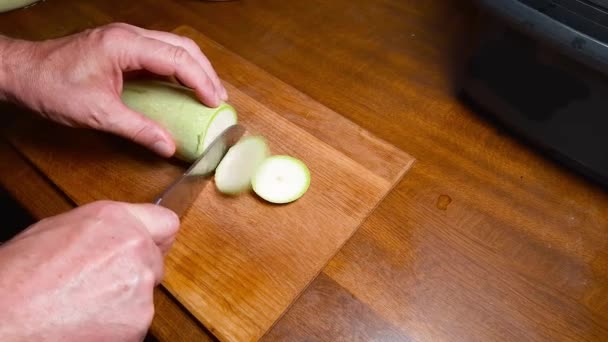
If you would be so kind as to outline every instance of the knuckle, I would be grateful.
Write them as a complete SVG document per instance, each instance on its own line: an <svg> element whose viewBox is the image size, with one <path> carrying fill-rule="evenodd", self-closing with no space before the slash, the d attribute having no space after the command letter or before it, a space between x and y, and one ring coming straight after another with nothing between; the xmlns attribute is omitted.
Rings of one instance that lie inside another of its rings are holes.
<svg viewBox="0 0 608 342"><path fill-rule="evenodd" d="M185 64L187 62L189 55L187 51L187 50L182 47L174 46L176 47L172 47L173 50L172 55L172 59L173 63L177 66Z"/></svg>
<svg viewBox="0 0 608 342"><path fill-rule="evenodd" d="M104 111L94 110L89 113L88 118L88 125L92 128L100 129L105 128L109 125L110 125L111 117Z"/></svg>
<svg viewBox="0 0 608 342"><path fill-rule="evenodd" d="M139 275L136 273L124 273L123 276L121 283L126 292L133 292L138 290L139 289L139 285L141 281Z"/></svg>
<svg viewBox="0 0 608 342"><path fill-rule="evenodd" d="M143 123L134 127L126 133L127 137L128 138L134 141L138 141L144 137L148 136L152 133L154 133L154 127L151 125L147 123Z"/></svg>
<svg viewBox="0 0 608 342"><path fill-rule="evenodd" d="M149 269L147 269L142 272L141 277L141 284L146 288L150 288L155 286L156 281L154 272Z"/></svg>
<svg viewBox="0 0 608 342"><path fill-rule="evenodd" d="M115 23L111 23L105 26L108 29L131 29L133 26L127 23L121 22L113 22Z"/></svg>
<svg viewBox="0 0 608 342"><path fill-rule="evenodd" d="M115 131L120 128L121 124L125 120L125 115L117 115L117 112L112 113L110 108L117 108L116 100L111 96L100 95L96 103L88 107L86 119L86 125L92 128L109 131Z"/></svg>
<svg viewBox="0 0 608 342"><path fill-rule="evenodd" d="M121 39L126 37L129 32L125 27L119 25L119 24L115 24L117 25L109 26L103 29L103 35L108 38L115 39Z"/></svg>
<svg viewBox="0 0 608 342"><path fill-rule="evenodd" d="M125 229L133 226L133 221L127 209L121 203L110 201L98 201L91 205L89 214L93 221L97 222L96 226L101 225L106 229L110 229L114 230L118 229L122 230L120 236L125 240L129 240L129 236L132 236L132 231L135 229Z"/></svg>
<svg viewBox="0 0 608 342"><path fill-rule="evenodd" d="M99 218L108 218L116 216L116 215L125 209L117 203L112 201L106 200L101 200L103 201L98 201L92 204L91 207L94 215Z"/></svg>
<svg viewBox="0 0 608 342"><path fill-rule="evenodd" d="M207 76L206 75L203 79L204 86L208 88L209 89L214 89L213 86L213 82L211 78Z"/></svg>
<svg viewBox="0 0 608 342"><path fill-rule="evenodd" d="M128 250L130 254L139 259L143 259L148 252L149 254L150 243L146 237L141 233L140 234L138 229L137 232L131 236L131 238L125 241L124 248Z"/></svg>
<svg viewBox="0 0 608 342"><path fill-rule="evenodd" d="M198 45L193 39L187 37L183 37L181 38L184 45L185 46L187 46L195 50L196 50L200 49Z"/></svg>
<svg viewBox="0 0 608 342"><path fill-rule="evenodd" d="M87 28L82 31L82 35L86 37L93 35L98 29L99 28Z"/></svg>
<svg viewBox="0 0 608 342"><path fill-rule="evenodd" d="M107 49L111 49L119 43L126 40L130 40L131 33L128 29L124 27L119 24L113 24L96 29L91 32L97 39L102 48Z"/></svg>

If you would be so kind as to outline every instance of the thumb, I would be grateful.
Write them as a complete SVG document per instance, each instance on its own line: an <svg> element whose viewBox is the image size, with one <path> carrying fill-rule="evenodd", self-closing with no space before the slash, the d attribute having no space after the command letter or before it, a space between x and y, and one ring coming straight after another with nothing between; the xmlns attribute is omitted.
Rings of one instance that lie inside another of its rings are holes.
<svg viewBox="0 0 608 342"><path fill-rule="evenodd" d="M131 215L140 221L150 234L155 244L165 251L171 244L174 240L180 225L180 221L177 215L172 211L163 207L152 204L136 204L126 203L125 207Z"/></svg>
<svg viewBox="0 0 608 342"><path fill-rule="evenodd" d="M103 130L123 137L150 149L164 157L171 157L175 152L176 147L171 134L157 123L141 114L128 108L120 99L116 99L110 112L112 116L116 116L106 127L102 127Z"/></svg>

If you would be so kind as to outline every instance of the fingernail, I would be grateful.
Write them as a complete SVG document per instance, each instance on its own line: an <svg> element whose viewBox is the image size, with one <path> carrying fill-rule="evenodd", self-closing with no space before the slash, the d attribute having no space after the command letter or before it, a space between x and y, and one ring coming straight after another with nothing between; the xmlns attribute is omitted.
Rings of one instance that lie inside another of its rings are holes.
<svg viewBox="0 0 608 342"><path fill-rule="evenodd" d="M152 149L159 154L165 156L170 156L173 152L172 148L165 142L163 141L157 141L157 142L153 144Z"/></svg>
<svg viewBox="0 0 608 342"><path fill-rule="evenodd" d="M223 86L222 89L222 97L224 101L228 100L228 95L226 90Z"/></svg>

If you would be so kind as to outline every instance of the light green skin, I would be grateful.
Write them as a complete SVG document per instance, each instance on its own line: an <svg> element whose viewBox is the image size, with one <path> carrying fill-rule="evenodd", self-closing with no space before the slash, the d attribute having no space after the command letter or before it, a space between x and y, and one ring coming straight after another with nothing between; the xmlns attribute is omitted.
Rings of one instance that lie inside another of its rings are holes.
<svg viewBox="0 0 608 342"><path fill-rule="evenodd" d="M13 10L19 8L31 5L32 4L39 1L40 0L0 0L0 13L1 13Z"/></svg>
<svg viewBox="0 0 608 342"><path fill-rule="evenodd" d="M218 112L228 108L234 114L236 123L237 115L233 107L225 103L215 108L209 108L200 102L192 90L171 83L152 80L132 81L125 82L121 96L125 105L155 121L169 131L176 144L176 157L188 162L194 161L204 152L203 144L209 125L214 119Z"/></svg>
<svg viewBox="0 0 608 342"><path fill-rule="evenodd" d="M265 161L258 167L258 171L256 173L252 178L252 187L254 192L259 196L265 200L272 203L279 204L284 204L289 203L295 201L301 197L306 193L310 186L311 179L310 172L307 166L300 160L291 156L285 155L275 155L265 159ZM306 182L302 188L300 192L289 198L283 201L272 201L271 199L264 197L263 191L257 187L256 182L256 178L257 173L261 170L264 163L272 161L274 159L287 160L294 163L298 164L299 167L305 171L306 177Z"/></svg>

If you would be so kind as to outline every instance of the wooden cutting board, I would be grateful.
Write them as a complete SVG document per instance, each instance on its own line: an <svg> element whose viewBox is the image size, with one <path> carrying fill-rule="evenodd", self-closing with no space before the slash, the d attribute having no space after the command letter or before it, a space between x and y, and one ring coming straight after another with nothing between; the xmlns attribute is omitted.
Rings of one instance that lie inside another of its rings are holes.
<svg viewBox="0 0 608 342"><path fill-rule="evenodd" d="M205 189L183 220L177 240L166 261L166 275L163 285L198 319L222 341L254 341L265 333L320 271L413 163L414 159L404 152L388 144L297 90L231 52L189 27L180 27L174 32L190 37L199 44L223 79L230 96L230 102L238 111L240 122L246 126L251 134L262 134L268 139L272 152L289 154L301 159L309 166L312 177L310 191L297 202L283 206L271 205L250 194L237 197L227 197L217 193L212 183ZM150 201L182 172L185 166L174 160L164 160L144 149L118 138L94 131L69 129L23 115L5 133L11 143L68 196L78 204L104 199L134 202Z"/></svg>

